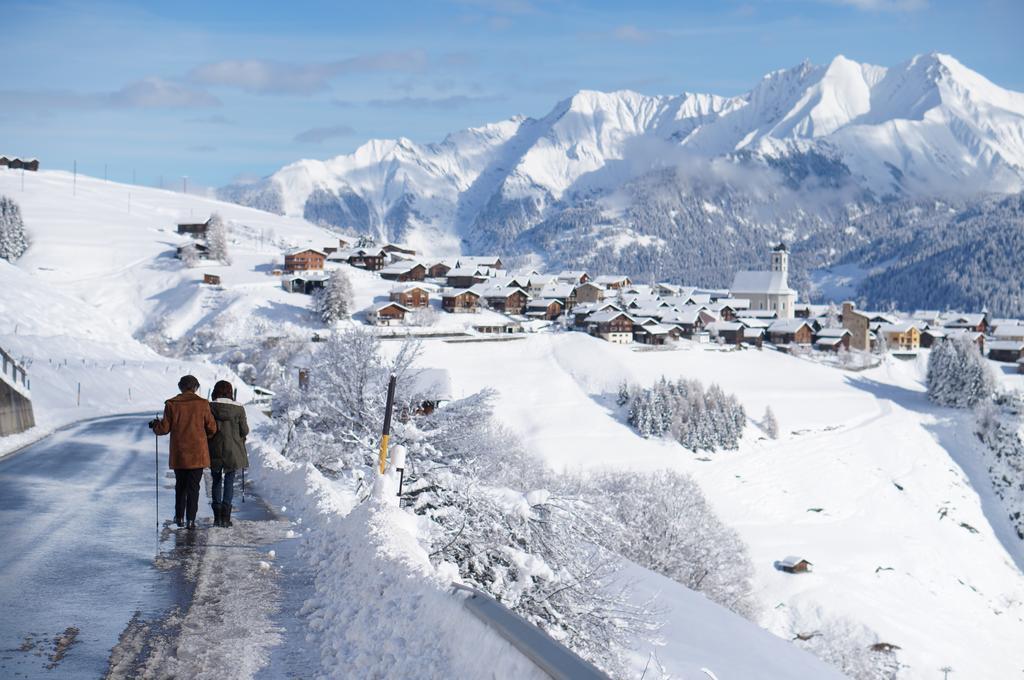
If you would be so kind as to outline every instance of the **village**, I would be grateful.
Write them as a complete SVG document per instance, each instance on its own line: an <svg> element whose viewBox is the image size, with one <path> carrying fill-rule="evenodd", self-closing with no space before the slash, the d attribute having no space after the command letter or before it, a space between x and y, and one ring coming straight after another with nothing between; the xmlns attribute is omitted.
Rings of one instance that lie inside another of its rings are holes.
<svg viewBox="0 0 1024 680"><path fill-rule="evenodd" d="M991 360L1015 365L1024 374L1024 320L990 317L986 311L966 313L931 310L904 312L862 310L847 300L840 305L798 302L796 291L789 286L789 249L781 242L768 251L768 269L736 272L728 289L703 288L666 282L637 284L629 276L568 269L554 274L531 269L509 270L498 255L424 259L408 247L364 237L338 239L337 244L320 248L298 248L286 253L281 264L270 271L288 293L311 295L324 288L332 269L350 267L371 272L390 283L388 294L357 315L372 327L425 326L422 312L433 309L445 314L478 315L465 326L475 334L509 336L548 327L587 333L611 343L667 347L681 340L727 348L770 348L795 354L834 354L843 365L852 365L851 353L889 353L898 358L913 358L918 350L954 337L968 337ZM202 259L208 258L207 222L177 224L177 234L190 237L176 249L179 259L190 248ZM206 274L203 282L218 285L218 275Z"/></svg>

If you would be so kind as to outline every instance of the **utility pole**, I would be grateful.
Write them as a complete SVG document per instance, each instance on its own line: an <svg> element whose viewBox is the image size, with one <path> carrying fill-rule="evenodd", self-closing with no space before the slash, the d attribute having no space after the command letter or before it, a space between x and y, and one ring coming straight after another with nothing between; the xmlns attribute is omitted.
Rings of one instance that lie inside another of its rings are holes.
<svg viewBox="0 0 1024 680"><path fill-rule="evenodd" d="M944 680L948 680L948 677L949 673L953 672L953 668L947 665L938 670L944 673Z"/></svg>
<svg viewBox="0 0 1024 680"><path fill-rule="evenodd" d="M183 193L187 194L188 193L187 188L187 176L182 176L183 182Z"/></svg>

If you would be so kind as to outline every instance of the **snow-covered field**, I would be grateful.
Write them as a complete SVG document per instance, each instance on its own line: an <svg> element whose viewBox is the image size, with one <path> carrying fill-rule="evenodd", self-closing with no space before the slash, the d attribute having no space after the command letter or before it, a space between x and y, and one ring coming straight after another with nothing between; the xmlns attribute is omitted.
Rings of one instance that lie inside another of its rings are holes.
<svg viewBox="0 0 1024 680"><path fill-rule="evenodd" d="M967 415L930 406L923 392L923 363L890 360L878 368L851 373L771 351L724 352L683 342L673 351L643 351L568 332L539 332L514 342L461 343L424 339L421 365L449 369L457 398L490 386L498 391L497 414L548 464L561 470L678 468L694 476L719 515L749 543L763 615L760 623L779 637L773 638L671 581L636 567L644 591L657 593L669 616L662 647L636 649L639 670L651 651L677 676L693 678L700 666L729 670L718 677L822 677L818 663L784 640L815 631L822 622L841 616L867 626L898 650L905 678L933 678L947 663L965 678L1015 678L1024 666L1024 544L1014 536L991 492ZM194 356L163 357L137 338L158 327L182 345L203 329L214 329L225 345L280 334L310 334L323 328L311 317L306 296L287 294L268 270L286 247L331 244L332 234L300 219L281 217L209 199L79 177L72 196L72 177L62 172L27 173L22 192L19 175L0 171L0 192L19 202L34 246L15 266L0 261L0 346L29 361L39 433L92 414L152 410L173 393L178 375L194 371L207 390L218 376L233 379L231 369ZM641 439L625 424L614 397L622 379L646 385L663 375L717 383L740 399L752 421L739 450L697 456L668 441ZM176 221L205 219L215 209L231 224L233 264L184 269L173 257ZM267 489L324 514L322 539L336 542L352 533L331 520L351 507L321 478L310 491L311 471L279 471L262 477ZM358 310L385 296L391 284L369 273L351 271ZM776 570L772 563L793 553L815 564L810 574L792 575ZM779 439L764 438L757 424L769 404L780 423ZM446 328L460 329L476 319L441 315ZM325 582L323 596L353 594L349 587ZM319 558L346 565L347 555L320 548ZM222 275L220 288L200 284L204 272ZM26 439L0 439L0 453ZM416 557L404 555L405 568L417 573ZM720 624L725 644L708 636ZM1020 388L1020 377L1003 375L1003 381ZM422 641L410 640L405 653L415 653ZM82 385L81 407L76 405L78 382ZM439 595L424 594L425 606Z"/></svg>

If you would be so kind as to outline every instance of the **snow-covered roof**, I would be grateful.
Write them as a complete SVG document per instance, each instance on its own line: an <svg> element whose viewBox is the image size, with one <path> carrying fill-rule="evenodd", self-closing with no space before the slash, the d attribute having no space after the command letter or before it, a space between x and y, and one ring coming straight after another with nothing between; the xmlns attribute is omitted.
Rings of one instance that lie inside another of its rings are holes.
<svg viewBox="0 0 1024 680"><path fill-rule="evenodd" d="M624 312L614 309L608 309L592 313L587 319L588 322L599 323L604 323L609 322L620 316L624 316L631 321L635 321L635 318Z"/></svg>
<svg viewBox="0 0 1024 680"><path fill-rule="evenodd" d="M324 257L326 257L327 254L317 249L306 247L304 248L300 248L294 249L286 253L286 256L295 256L303 253L310 252L318 254Z"/></svg>
<svg viewBox="0 0 1024 680"><path fill-rule="evenodd" d="M720 306L727 306L734 310L738 310L749 309L750 305L750 300L743 298L719 298L714 304Z"/></svg>
<svg viewBox="0 0 1024 680"><path fill-rule="evenodd" d="M993 337L1000 339L1024 337L1024 326L1018 325L1005 325L1005 324L997 327L992 333Z"/></svg>
<svg viewBox="0 0 1024 680"><path fill-rule="evenodd" d="M741 324L736 322L716 321L707 325L706 328L709 332L738 331L743 328L746 328Z"/></svg>
<svg viewBox="0 0 1024 680"><path fill-rule="evenodd" d="M876 332L889 333L905 333L909 332L913 329L917 329L913 322L905 321L904 322L894 323L882 323L877 325Z"/></svg>
<svg viewBox="0 0 1024 680"><path fill-rule="evenodd" d="M413 310L397 302L386 302L375 305L372 309L373 313L377 313L385 309L391 307L396 307L401 309L406 312L412 312Z"/></svg>
<svg viewBox="0 0 1024 680"><path fill-rule="evenodd" d="M621 283L628 280L628 276L618 275L599 275L593 279L593 282L599 285L605 285Z"/></svg>
<svg viewBox="0 0 1024 680"><path fill-rule="evenodd" d="M816 339L814 343L816 345L831 347L833 347L842 342L842 337L832 336L821 336Z"/></svg>
<svg viewBox="0 0 1024 680"><path fill-rule="evenodd" d="M769 320L754 318L738 318L736 321L744 327L749 328L768 329L771 325L773 323Z"/></svg>
<svg viewBox="0 0 1024 680"><path fill-rule="evenodd" d="M655 323L653 324L641 324L636 330L652 335L659 335L668 334L672 330L670 326Z"/></svg>
<svg viewBox="0 0 1024 680"><path fill-rule="evenodd" d="M822 328L817 333L817 338L831 338L840 339L846 335L853 335L849 329L835 327L837 328Z"/></svg>
<svg viewBox="0 0 1024 680"><path fill-rule="evenodd" d="M770 333L795 333L805 326L811 327L805 319L782 319L772 322L768 328Z"/></svg>
<svg viewBox="0 0 1024 680"><path fill-rule="evenodd" d="M480 293L483 297L490 298L499 298L506 299L516 293L520 293L528 298L529 296L524 290L518 287L509 287L502 285L495 285L474 286L473 289Z"/></svg>
<svg viewBox="0 0 1024 680"><path fill-rule="evenodd" d="M563 303L556 298L533 298L527 304L528 309L547 309L552 304L557 304L562 307Z"/></svg>
<svg viewBox="0 0 1024 680"><path fill-rule="evenodd" d="M480 276L484 276L483 269L476 267L457 267L449 270L446 275L448 277L459 277Z"/></svg>
<svg viewBox="0 0 1024 680"><path fill-rule="evenodd" d="M563 270L557 274L556 278L562 280L578 282L581 277L589 276L587 272L583 270Z"/></svg>
<svg viewBox="0 0 1024 680"><path fill-rule="evenodd" d="M287 275L281 277L281 281L296 281L294 280L310 281L325 280L329 278L329 273L319 270L307 270Z"/></svg>
<svg viewBox="0 0 1024 680"><path fill-rule="evenodd" d="M798 556L788 555L778 562L782 566L789 567L793 567L797 566L800 562L805 562L810 565L812 563L805 559Z"/></svg>
<svg viewBox="0 0 1024 680"><path fill-rule="evenodd" d="M988 342L987 346L989 350L1014 351L1021 351L1024 347L1024 341L1012 340L996 340Z"/></svg>
<svg viewBox="0 0 1024 680"><path fill-rule="evenodd" d="M954 314L945 316L942 320L944 326L949 327L974 327L984 322L985 314L981 313L969 313L967 314Z"/></svg>
<svg viewBox="0 0 1024 680"><path fill-rule="evenodd" d="M571 296L576 288L570 284L551 284L543 288L540 293L541 297L550 298L566 298Z"/></svg>
<svg viewBox="0 0 1024 680"><path fill-rule="evenodd" d="M394 286L389 289L389 293L406 293L415 290L421 290L425 292L430 292L432 288L423 284L413 283L407 283Z"/></svg>
<svg viewBox="0 0 1024 680"><path fill-rule="evenodd" d="M777 312L773 310L753 310L748 309L744 310L737 310L735 316L739 318L750 318L773 319L777 318ZM714 307L713 306L708 308L710 309Z"/></svg>
<svg viewBox="0 0 1024 680"><path fill-rule="evenodd" d="M751 294L797 294L794 290L788 286L786 273L774 271L739 271L735 275L729 292L734 295Z"/></svg>
<svg viewBox="0 0 1024 680"><path fill-rule="evenodd" d="M453 298L465 294L470 294L477 297L480 297L480 295L476 290L469 288L471 289L451 289L445 290L442 294L442 298Z"/></svg>
<svg viewBox="0 0 1024 680"><path fill-rule="evenodd" d="M764 335L765 329L761 328L744 327L743 332L743 338L756 338L760 337Z"/></svg>
<svg viewBox="0 0 1024 680"><path fill-rule="evenodd" d="M400 260L383 267L379 273L395 273L399 274L406 273L418 266L424 266L422 263L411 260Z"/></svg>
<svg viewBox="0 0 1024 680"><path fill-rule="evenodd" d="M501 259L497 256L459 256L457 263L459 268L478 267L484 267L493 268Z"/></svg>

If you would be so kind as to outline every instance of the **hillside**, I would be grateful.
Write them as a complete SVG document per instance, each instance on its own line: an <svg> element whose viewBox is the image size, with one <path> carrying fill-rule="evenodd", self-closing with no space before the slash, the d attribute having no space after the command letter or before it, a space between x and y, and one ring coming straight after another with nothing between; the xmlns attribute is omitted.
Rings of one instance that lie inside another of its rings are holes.
<svg viewBox="0 0 1024 680"><path fill-rule="evenodd" d="M1024 95L998 87L946 54L927 54L889 68L854 62L840 55L823 67L807 63L768 74L745 95L730 97L691 93L653 97L633 92L577 92L539 119L519 117L451 134L438 144L420 144L407 139L369 141L352 153L325 160L299 160L255 184L225 187L221 197L348 231L407 241L425 253L500 251L505 254L543 258L551 268L579 266L721 286L738 266L751 260L765 243L783 238L794 243L798 270L809 291L809 270L866 259L863 249L901 226L905 213L941 198L959 210L985 209L984 195L1020 192L1024 185ZM901 288L872 285L858 292L872 301L894 297ZM977 297L969 286L953 286L946 302L963 306ZM1000 267L1020 256L1019 251L995 253ZM1006 301L1005 314L1019 313L1019 303ZM869 214L874 225L861 224Z"/></svg>
<svg viewBox="0 0 1024 680"><path fill-rule="evenodd" d="M0 192L19 202L33 245L15 265L0 262L0 344L28 364L40 428L2 443L2 452L67 422L99 414L156 410L173 392L178 375L195 372L206 391L218 377L240 384L240 400L251 395L235 372L271 347L280 380L293 381L292 364L313 349L308 337L324 328L311 315L307 296L285 293L269 269L290 246L330 243L331 234L307 222L194 196L118 184L80 176L75 186L68 173L43 172L26 176L24 192L15 173L0 173ZM662 646L637 648L631 663L641 672L653 651L668 671L677 675L704 667L743 674L770 667L772 678L831 677L833 671L805 652L676 583L634 566L629 575L639 583L638 596L657 595L667 621ZM332 484L312 467L286 462L268 447L256 467L269 501L296 506L316 533L310 539L312 559L344 560L352 547L332 539L365 531L358 518L343 524L330 515L351 507L352 500L325 489ZM204 264L190 270L172 256L174 246L187 240L172 232L176 221L204 219L216 211L229 223L231 265ZM424 625L403 627L403 645L433 652L443 661L449 647L438 645L432 636L436 628L424 617ZM372 591L349 584L354 591L330 587L330 574L323 574L317 604L333 612L340 605L362 611L350 593ZM448 618L443 623L458 635L470 634L477 645L508 655L510 650L479 625ZM387 290L387 283L366 272L351 271L358 307L365 306ZM423 569L427 561L420 546L402 541L398 549L378 556L382 563ZM446 574L433 574L406 604L434 600L456 612L441 585ZM337 650L343 635L355 654L372 638L349 635L343 627L317 631L324 649ZM458 644L452 668L479 668L479 658ZM348 658L331 654L323 658L325 672L335 672ZM522 668L521 660L504 658L488 664L489 669ZM431 339L424 345L442 353L458 346ZM205 272L221 275L219 288L200 284ZM82 385L82 406L75 406L77 383ZM468 389L472 383L459 376L458 390ZM273 354L280 340L283 355Z"/></svg>

